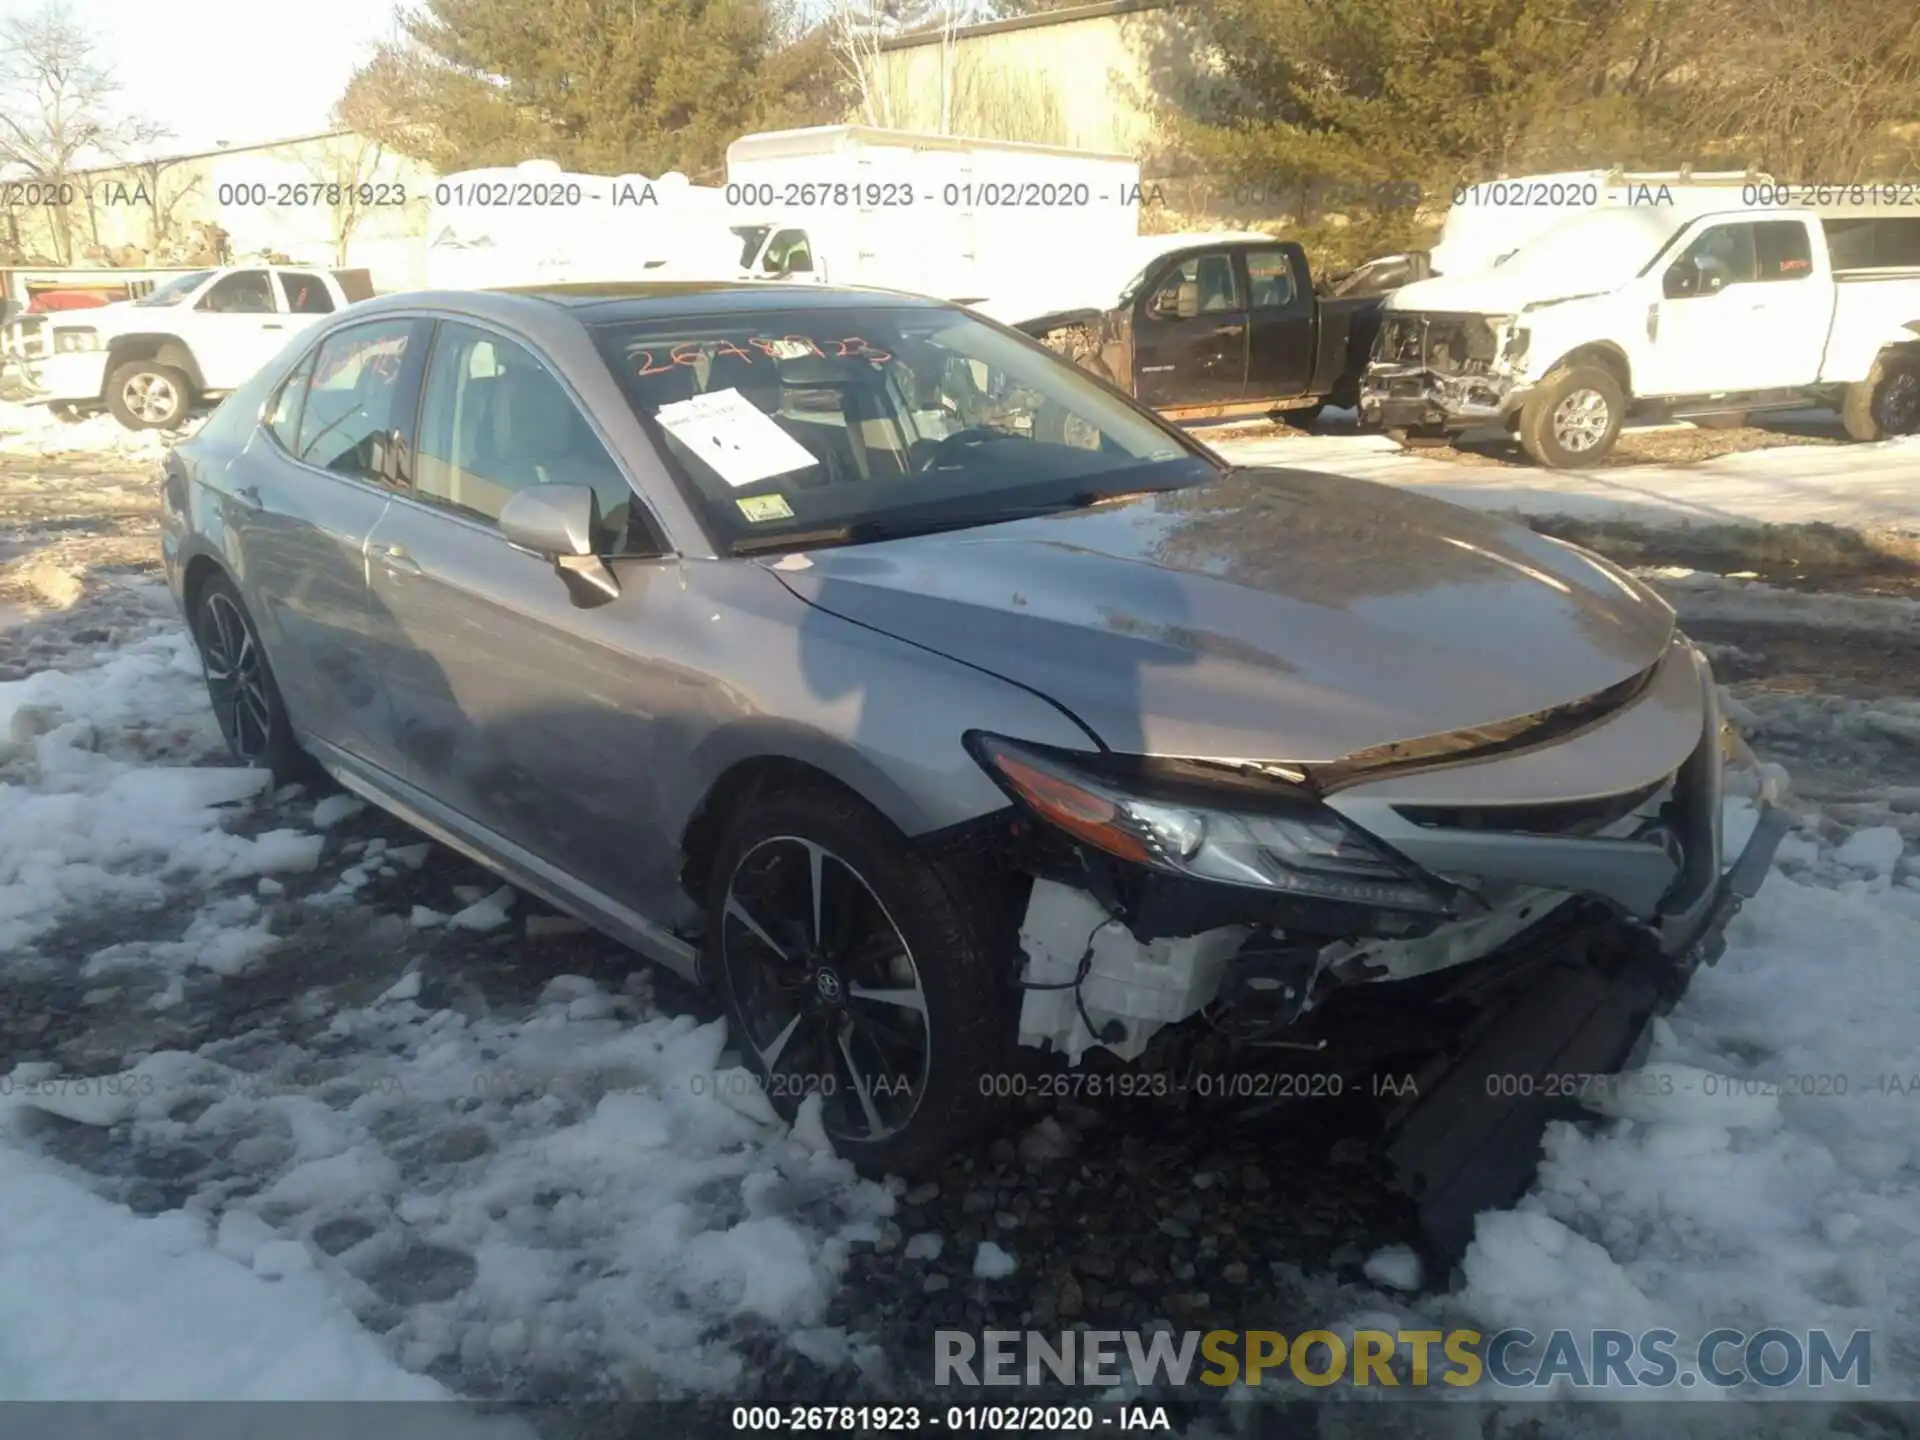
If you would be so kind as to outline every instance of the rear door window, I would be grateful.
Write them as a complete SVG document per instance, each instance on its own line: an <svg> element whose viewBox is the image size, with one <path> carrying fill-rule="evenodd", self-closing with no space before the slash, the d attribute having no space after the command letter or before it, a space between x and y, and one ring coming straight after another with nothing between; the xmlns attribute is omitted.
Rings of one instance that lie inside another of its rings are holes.
<svg viewBox="0 0 1920 1440"><path fill-rule="evenodd" d="M331 314L335 307L325 282L316 274L284 270L277 272L287 311L298 314Z"/></svg>
<svg viewBox="0 0 1920 1440"><path fill-rule="evenodd" d="M311 466L378 483L395 484L391 436L402 423L402 379L418 322L403 319L350 326L329 335L316 352L305 404L299 418L296 457Z"/></svg>
<svg viewBox="0 0 1920 1440"><path fill-rule="evenodd" d="M1790 281L1810 278L1813 268L1810 235L1806 226L1796 221L1760 222L1754 226L1755 278L1761 281Z"/></svg>
<svg viewBox="0 0 1920 1440"><path fill-rule="evenodd" d="M1250 298L1253 309L1271 309L1286 308L1293 303L1297 293L1287 253L1281 249L1250 250L1246 256L1250 285Z"/></svg>

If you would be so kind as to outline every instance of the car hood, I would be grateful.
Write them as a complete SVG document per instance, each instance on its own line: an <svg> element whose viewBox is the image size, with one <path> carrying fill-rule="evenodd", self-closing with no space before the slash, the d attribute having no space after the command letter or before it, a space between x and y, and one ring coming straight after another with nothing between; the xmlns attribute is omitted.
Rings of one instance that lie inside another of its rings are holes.
<svg viewBox="0 0 1920 1440"><path fill-rule="evenodd" d="M1053 516L791 556L771 568L798 596L822 610L985 670L1053 699L1113 751L1194 758L1326 763L1363 749L1514 719L1586 697L1647 670L1670 644L1674 614L1654 593L1609 565L1506 522L1370 482L1288 470L1236 470L1205 485Z"/></svg>
<svg viewBox="0 0 1920 1440"><path fill-rule="evenodd" d="M1583 283L1578 279L1567 279L1545 288L1529 277L1503 275L1498 269L1462 274L1437 276L1401 287L1387 296L1384 307L1391 311L1493 315L1516 315L1529 306L1572 298L1585 293L1599 293L1606 288Z"/></svg>

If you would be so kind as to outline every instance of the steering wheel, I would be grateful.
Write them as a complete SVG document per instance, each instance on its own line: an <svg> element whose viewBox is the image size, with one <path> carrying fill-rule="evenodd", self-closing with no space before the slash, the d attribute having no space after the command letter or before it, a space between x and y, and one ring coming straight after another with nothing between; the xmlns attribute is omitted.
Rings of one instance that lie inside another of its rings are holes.
<svg viewBox="0 0 1920 1440"><path fill-rule="evenodd" d="M1007 431L988 426L972 426L954 432L942 438L931 447L920 470L929 470L960 461L965 452L983 444L1002 439L1017 438Z"/></svg>

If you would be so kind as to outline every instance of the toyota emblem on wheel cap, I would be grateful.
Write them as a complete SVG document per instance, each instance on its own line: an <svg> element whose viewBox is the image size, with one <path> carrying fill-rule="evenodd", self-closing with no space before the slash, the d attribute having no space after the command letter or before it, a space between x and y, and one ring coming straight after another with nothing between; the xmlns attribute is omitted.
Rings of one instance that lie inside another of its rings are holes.
<svg viewBox="0 0 1920 1440"><path fill-rule="evenodd" d="M838 1002L842 995L842 985L836 973L832 970L822 969L816 976L816 989L821 1000L830 1003Z"/></svg>

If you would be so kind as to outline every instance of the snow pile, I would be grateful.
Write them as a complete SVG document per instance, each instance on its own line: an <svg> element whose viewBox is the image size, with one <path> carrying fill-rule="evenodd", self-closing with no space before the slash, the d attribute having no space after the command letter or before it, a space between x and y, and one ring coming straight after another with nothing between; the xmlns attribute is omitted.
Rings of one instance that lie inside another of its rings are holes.
<svg viewBox="0 0 1920 1440"><path fill-rule="evenodd" d="M0 454L38 456L77 454L109 456L128 461L157 460L198 423L192 420L178 433L151 430L131 431L104 412L76 422L61 419L47 406L0 401Z"/></svg>
<svg viewBox="0 0 1920 1440"><path fill-rule="evenodd" d="M1457 1301L1488 1327L1523 1326L1542 1334L1556 1326L1670 1327L1682 1334L1681 1355L1709 1328L1826 1328L1841 1341L1857 1329L1874 1333L1873 1392L1878 1399L1912 1398L1920 1389L1911 1339L1920 1320L1920 1007L1920 904L1857 877L1829 889L1776 874L1732 926L1729 950L1717 967L1702 970L1669 1022L1658 1023L1648 1070L1610 1097L1611 1123L1552 1128L1535 1190L1516 1212L1482 1216ZM1893 848L1886 835L1861 830L1848 845L1877 872Z"/></svg>
<svg viewBox="0 0 1920 1440"><path fill-rule="evenodd" d="M1920 436L1874 443L1819 446L1791 445L1723 455L1684 465L1635 464L1582 472L1553 472L1529 465L1467 464L1402 449L1382 433L1293 435L1277 428L1270 434L1210 440L1204 428L1195 434L1235 464L1304 468L1380 481L1481 510L1625 521L1661 526L1743 523L1826 523L1914 532L1920 492Z"/></svg>
<svg viewBox="0 0 1920 1440"><path fill-rule="evenodd" d="M8 1401L238 1399L273 1400L445 1400L449 1392L431 1379L405 1372L352 1316L320 1276L291 1269L270 1281L215 1250L205 1219L177 1211L144 1218L87 1192L46 1162L10 1144L0 1143L0 1355L0 1397Z"/></svg>
<svg viewBox="0 0 1920 1440"><path fill-rule="evenodd" d="M184 1212L217 1233L220 1253L264 1276L323 1272L354 1311L382 1321L388 1347L410 1370L457 1367L466 1391L526 1395L541 1376L594 1374L616 1394L727 1392L747 1372L722 1331L800 1332L820 1325L854 1239L894 1210L890 1193L789 1135L746 1072L722 1064L723 1025L658 1014L633 995L610 996L583 978L559 976L525 1019L476 1019L415 1004L400 985L366 1008L337 1012L311 1045L232 1045L151 1054L113 1082L71 1096L28 1067L7 1087L25 1102L86 1124L112 1127L137 1154L179 1152L204 1167Z"/></svg>
<svg viewBox="0 0 1920 1440"><path fill-rule="evenodd" d="M283 829L252 839L225 832L223 818L266 788L266 772L180 763L221 751L196 655L186 635L175 629L112 652L94 668L71 672L41 671L21 681L0 683L0 950L23 947L84 907L156 908L182 883L278 871L311 869L319 854L314 840ZM217 955L206 961L218 970L237 968Z"/></svg>

